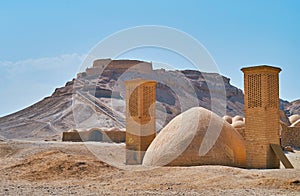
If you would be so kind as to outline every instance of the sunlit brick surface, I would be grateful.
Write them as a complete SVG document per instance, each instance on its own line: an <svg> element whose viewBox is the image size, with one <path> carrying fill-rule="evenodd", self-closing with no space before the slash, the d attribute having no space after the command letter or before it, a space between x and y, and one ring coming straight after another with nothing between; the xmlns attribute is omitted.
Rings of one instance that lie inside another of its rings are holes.
<svg viewBox="0 0 300 196"><path fill-rule="evenodd" d="M145 153L148 147L151 143L155 137L155 117L156 87L156 82L140 79L125 81L126 89L126 164L141 164Z"/></svg>
<svg viewBox="0 0 300 196"><path fill-rule="evenodd" d="M244 76L245 100L245 129L244 136L246 144L247 168L279 168L279 161L270 147L270 144L280 144L279 127L279 73L281 69L269 66L258 66L254 67L243 68Z"/></svg>

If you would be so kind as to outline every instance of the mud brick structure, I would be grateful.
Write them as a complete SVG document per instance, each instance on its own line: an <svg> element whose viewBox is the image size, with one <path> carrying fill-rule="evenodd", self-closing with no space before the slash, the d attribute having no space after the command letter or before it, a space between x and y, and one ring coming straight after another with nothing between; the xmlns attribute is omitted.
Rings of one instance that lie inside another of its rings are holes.
<svg viewBox="0 0 300 196"><path fill-rule="evenodd" d="M67 132L63 132L62 139L62 141L81 142L93 141L102 142L108 142L121 143L125 142L125 131L117 130L102 130L97 128L93 128L87 131L83 131L71 130Z"/></svg>
<svg viewBox="0 0 300 196"><path fill-rule="evenodd" d="M132 72L134 71L140 73L149 73L153 71L152 63L135 60L122 60L102 59L98 59L93 62L93 66L86 69L85 72L79 73L77 75L78 78L87 77L99 77L100 75L103 77L107 77L116 79L122 74L126 71L130 71Z"/></svg>
<svg viewBox="0 0 300 196"><path fill-rule="evenodd" d="M282 147L291 146L296 148L300 148L300 127L289 127L283 124L281 124L281 145Z"/></svg>
<svg viewBox="0 0 300 196"><path fill-rule="evenodd" d="M279 132L280 128L279 119L279 73L282 69L269 66L256 66L244 68L242 70L244 74L244 82L245 94L244 98L245 106L244 104L245 114L245 133L244 137L246 144L247 168L254 168L261 169L266 168L271 169L279 168L280 164L279 160L271 149L270 144L280 144L280 139Z"/></svg>
<svg viewBox="0 0 300 196"><path fill-rule="evenodd" d="M151 143L155 137L156 133L155 128L155 120L156 116L155 112L156 92L156 81L152 81L140 79L136 79L125 82L126 88L126 164L141 164L145 153L148 147Z"/></svg>

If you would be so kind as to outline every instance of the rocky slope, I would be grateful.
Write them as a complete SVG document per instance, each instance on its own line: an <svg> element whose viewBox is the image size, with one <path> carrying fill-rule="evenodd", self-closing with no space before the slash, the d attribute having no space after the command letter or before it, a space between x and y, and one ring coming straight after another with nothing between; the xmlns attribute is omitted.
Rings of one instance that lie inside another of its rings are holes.
<svg viewBox="0 0 300 196"><path fill-rule="evenodd" d="M288 116L296 114L300 114L300 100L296 100L289 103L290 102L283 102L285 103L284 106L284 110L287 114Z"/></svg>
<svg viewBox="0 0 300 196"><path fill-rule="evenodd" d="M225 106L222 100L226 99L226 109L226 114L232 116L239 115L243 115L243 91L230 84L230 79L215 73L205 73L194 70L173 71L161 69L153 71L151 63L133 60L116 60L104 59L100 60L96 60L91 68L87 68L85 72L79 73L77 77L70 82L66 83L65 87L56 89L52 95L29 107L13 114L0 118L0 136L9 139L27 139L48 140L61 138L61 133L71 128L84 129L95 127L116 127L121 128L125 127L125 90L124 81L129 79L140 78L152 79L157 81L157 101L156 105L157 111L157 132L173 118L180 113L194 106L200 106L214 111L221 116L225 114L222 110ZM299 113L300 109L300 101L296 101L292 103L281 101L281 107L288 115Z"/></svg>

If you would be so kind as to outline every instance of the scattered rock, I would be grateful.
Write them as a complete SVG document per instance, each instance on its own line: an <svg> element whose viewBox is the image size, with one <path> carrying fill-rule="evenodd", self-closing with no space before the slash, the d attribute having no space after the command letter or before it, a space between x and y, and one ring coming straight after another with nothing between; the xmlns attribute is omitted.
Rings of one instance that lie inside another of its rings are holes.
<svg viewBox="0 0 300 196"><path fill-rule="evenodd" d="M6 141L6 138L0 135L0 142L2 142Z"/></svg>
<svg viewBox="0 0 300 196"><path fill-rule="evenodd" d="M299 185L300 185L300 180L292 180L290 183L290 184Z"/></svg>
<svg viewBox="0 0 300 196"><path fill-rule="evenodd" d="M17 177L18 179L35 180L52 180L74 178L79 178L101 174L101 172L112 172L117 171L117 169L101 161L94 158L89 157L85 155L71 155L64 152L60 150L50 150L48 151L41 152L32 155L23 160L20 160L18 163L5 168L5 171L18 173Z"/></svg>
<svg viewBox="0 0 300 196"><path fill-rule="evenodd" d="M295 153L293 148L290 146L285 146L284 149L286 151Z"/></svg>

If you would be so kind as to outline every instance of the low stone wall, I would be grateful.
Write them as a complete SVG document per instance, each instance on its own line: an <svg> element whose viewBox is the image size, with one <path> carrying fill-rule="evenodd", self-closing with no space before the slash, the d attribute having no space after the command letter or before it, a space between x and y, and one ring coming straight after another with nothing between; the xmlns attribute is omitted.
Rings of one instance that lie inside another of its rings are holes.
<svg viewBox="0 0 300 196"><path fill-rule="evenodd" d="M81 138L79 133L77 132L63 132L62 139L62 141L67 141L78 142L82 142L82 138Z"/></svg>
<svg viewBox="0 0 300 196"><path fill-rule="evenodd" d="M135 71L141 73L145 73L152 72L153 70L152 63L134 60L115 60L105 59L102 59L94 61L93 66L93 67L88 68L85 70L86 76L93 76L101 74L102 76L106 76L110 77L114 74L121 74L130 69L131 71ZM83 76L82 74L79 76Z"/></svg>
<svg viewBox="0 0 300 196"><path fill-rule="evenodd" d="M107 137L106 141L108 142L111 141L111 142L120 143L125 142L126 138L126 132L124 131L104 131L105 135L103 135Z"/></svg>
<svg viewBox="0 0 300 196"><path fill-rule="evenodd" d="M289 127L283 124L281 124L282 128L281 133L281 145L282 147L289 146L300 148L300 127ZM240 134L244 139L245 137L245 128L236 128L236 129Z"/></svg>
<svg viewBox="0 0 300 196"><path fill-rule="evenodd" d="M100 74L103 70L99 68L95 68L91 67L93 68L87 68L85 72L87 76L100 75Z"/></svg>
<svg viewBox="0 0 300 196"><path fill-rule="evenodd" d="M125 131L115 130L117 131L113 130L109 131L110 130L92 130L90 131L85 131L75 132L77 131L69 132L63 132L62 139L62 141L82 142L91 141L96 141L109 142L120 143L125 142L126 135Z"/></svg>
<svg viewBox="0 0 300 196"><path fill-rule="evenodd" d="M281 136L281 146L286 147L284 146L300 147L300 127L289 127L282 125Z"/></svg>

